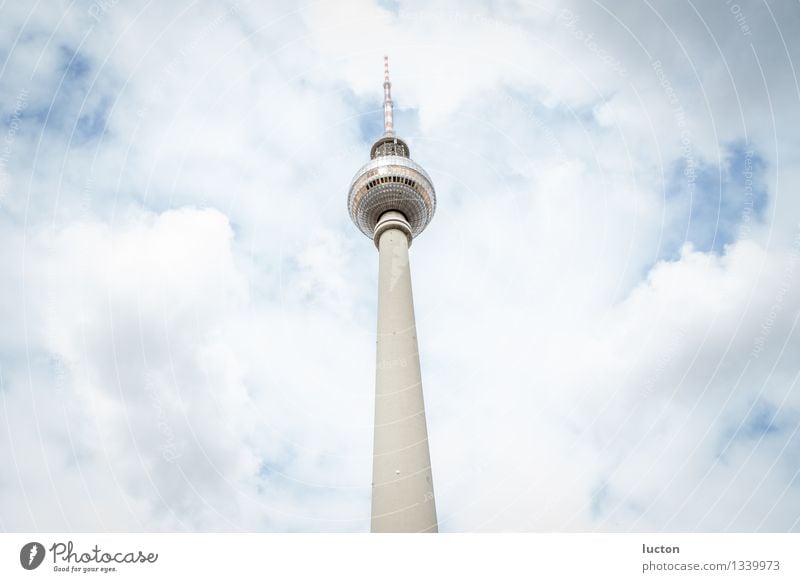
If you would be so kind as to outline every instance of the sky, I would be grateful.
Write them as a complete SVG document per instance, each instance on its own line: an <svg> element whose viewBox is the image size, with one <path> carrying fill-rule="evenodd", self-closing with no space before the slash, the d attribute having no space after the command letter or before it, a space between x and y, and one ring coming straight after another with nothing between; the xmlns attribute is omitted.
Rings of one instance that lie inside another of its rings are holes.
<svg viewBox="0 0 800 582"><path fill-rule="evenodd" d="M369 526L377 284L377 251L349 220L346 189L381 131L383 55L390 57L396 130L437 187L437 215L410 250L439 531L627 531L800 532L800 197L800 82L800 5L751 1L556 2L548 0L265 2L52 1L47 3L5 2L0 9L0 509L0 531L367 531Z"/></svg>

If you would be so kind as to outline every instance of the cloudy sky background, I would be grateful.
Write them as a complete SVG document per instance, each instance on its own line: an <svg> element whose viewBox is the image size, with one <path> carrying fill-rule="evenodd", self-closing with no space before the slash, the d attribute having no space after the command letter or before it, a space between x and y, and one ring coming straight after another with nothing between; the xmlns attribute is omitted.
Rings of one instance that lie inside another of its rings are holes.
<svg viewBox="0 0 800 582"><path fill-rule="evenodd" d="M381 129L382 58L389 53L398 132L435 181L439 214L412 248L413 277L437 505L441 531L796 531L800 529L800 196L799 6L795 3L470 1L227 2L108 2L3 3L0 22L0 531L367 531L369 518L377 262L374 246L351 224L345 208L346 188Z"/></svg>

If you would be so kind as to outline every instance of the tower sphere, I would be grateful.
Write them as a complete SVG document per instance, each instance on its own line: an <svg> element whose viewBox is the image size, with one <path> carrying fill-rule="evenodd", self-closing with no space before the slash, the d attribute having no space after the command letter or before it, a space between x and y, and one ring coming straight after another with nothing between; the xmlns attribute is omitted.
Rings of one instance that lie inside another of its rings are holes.
<svg viewBox="0 0 800 582"><path fill-rule="evenodd" d="M430 178L422 167L406 156L394 154L395 155L377 155L357 172L349 188L348 204L350 215L354 223L366 236L373 238L378 219L386 212L394 210L402 213L410 225L412 238L422 232L432 219L435 211L436 201L435 192ZM403 143L398 139L391 143L392 147ZM390 144L386 143L378 147Z"/></svg>

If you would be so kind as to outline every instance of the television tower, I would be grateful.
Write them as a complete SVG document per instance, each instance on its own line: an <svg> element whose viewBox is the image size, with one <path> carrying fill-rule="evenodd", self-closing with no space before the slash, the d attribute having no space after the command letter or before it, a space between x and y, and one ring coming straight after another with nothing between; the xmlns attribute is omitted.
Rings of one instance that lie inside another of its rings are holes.
<svg viewBox="0 0 800 582"><path fill-rule="evenodd" d="M412 293L408 249L413 239L423 231L434 215L436 204L435 192L430 178L421 166L411 160L408 145L395 135L388 62L385 56L384 87L384 133L370 148L370 161L357 172L349 187L348 207L351 218L360 231L373 240L379 252L377 359L371 520L371 532L438 532L436 515Z"/></svg>

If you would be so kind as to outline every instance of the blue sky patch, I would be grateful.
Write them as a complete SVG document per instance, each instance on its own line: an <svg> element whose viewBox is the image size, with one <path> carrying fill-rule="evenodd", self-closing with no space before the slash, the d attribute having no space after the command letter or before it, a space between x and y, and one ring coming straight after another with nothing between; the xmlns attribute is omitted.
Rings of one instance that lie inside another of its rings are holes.
<svg viewBox="0 0 800 582"><path fill-rule="evenodd" d="M726 154L721 167L700 160L681 158L673 164L667 177L665 201L670 218L659 258L675 260L679 255L681 246L689 241L697 251L722 253L725 246L732 243L738 238L743 224L753 225L762 220L767 197L767 193L763 180L765 162L759 154L739 142L726 147Z"/></svg>

